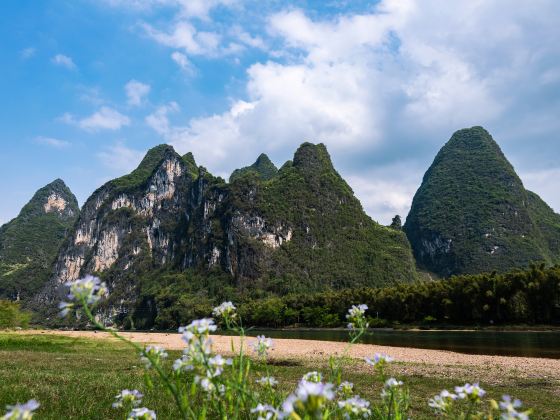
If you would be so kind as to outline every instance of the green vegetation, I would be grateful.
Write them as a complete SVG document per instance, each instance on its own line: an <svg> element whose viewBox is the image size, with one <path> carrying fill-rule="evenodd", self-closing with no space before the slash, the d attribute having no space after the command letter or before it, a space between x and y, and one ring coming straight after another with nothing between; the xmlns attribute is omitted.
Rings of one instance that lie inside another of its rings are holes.
<svg viewBox="0 0 560 420"><path fill-rule="evenodd" d="M150 177L153 173L165 159L168 155L176 155L178 156L173 147L165 144L161 144L149 150L137 168L129 174L113 180L107 184L119 191L130 189L132 190L143 185ZM191 153L190 158L187 154L185 157L185 161L196 165L194 162L194 158Z"/></svg>
<svg viewBox="0 0 560 420"><path fill-rule="evenodd" d="M21 310L19 302L15 302L6 300L0 300L0 329L23 328L27 328L31 319L31 314L27 312Z"/></svg>
<svg viewBox="0 0 560 420"><path fill-rule="evenodd" d="M358 288L301 293L289 293L283 296L261 290L241 290L234 288L225 276L202 277L189 273L161 275L159 283L144 279L150 285L131 317L146 320L148 314L149 322L136 327L148 328L153 325L159 329L175 328L207 313L212 306L224 300L232 300L239 303L239 312L248 324L264 327L284 327L293 325L315 327L345 327L345 314L348 307L357 303L368 304L371 327L382 327L401 324L434 325L446 325L557 324L560 320L560 267L546 268L538 265L524 271L518 270L503 274L497 273L455 276L445 280L406 283L380 288ZM203 289L202 284L208 284L208 290Z"/></svg>
<svg viewBox="0 0 560 420"><path fill-rule="evenodd" d="M293 228L292 239L272 254L268 281L269 289L279 294L360 286L376 286L415 281L416 275L412 254L404 233L379 225L367 216L349 186L332 166L330 157L324 145L305 143L295 152L293 165L285 165L272 180L256 186L255 206L269 224Z"/></svg>
<svg viewBox="0 0 560 420"><path fill-rule="evenodd" d="M255 176L262 180L268 180L272 178L277 174L278 170L266 154L262 153L252 165L239 169L237 169L231 174L230 178L230 182L233 182L237 179L244 176L250 174Z"/></svg>
<svg viewBox="0 0 560 420"><path fill-rule="evenodd" d="M488 272L493 270L504 271L517 267L523 267L532 262L543 261L549 263L560 263L560 254L558 244L560 240L559 217L534 194L527 192L513 168L489 133L480 126L457 131L440 151L425 175L422 183L415 196L404 227L411 244L419 266L442 276L456 274Z"/></svg>
<svg viewBox="0 0 560 420"><path fill-rule="evenodd" d="M18 216L0 228L0 297L28 299L42 286L49 276L59 247L63 242L78 216L79 210L77 200L62 180L58 179L37 191L33 197L22 209ZM48 198L54 195L62 199L66 202L64 209L51 209L47 212L45 208Z"/></svg>
<svg viewBox="0 0 560 420"><path fill-rule="evenodd" d="M137 389L145 394L144 404L157 412L159 419L177 418L171 397L161 393L160 386L149 390L144 381L144 372L137 355L132 353L122 344L105 340L89 340L44 334L30 335L0 333L0 408L0 413L5 405L34 398L42 403L36 418L47 419L74 418L115 418L118 412L110 406L121 389ZM452 389L456 385L476 381L487 369L468 367L458 370L452 378L439 367L398 362L388 366L386 374L403 378L411 391L411 419L433 419L433 414L426 402L442 388ZM491 398L500 399L503 394L514 395L522 400L525 406L534 408L534 419L548 419L560 417L560 411L556 399L557 386L550 379L505 379L503 372L494 371L494 376L480 382ZM278 379L281 392L288 394L306 372L315 370L328 372L327 361L287 359L274 361L269 367L270 373ZM379 402L380 385L373 383L371 369L367 369L361 361L351 361L343 370L343 377L354 383L361 396L375 403ZM253 365L253 379L265 375L264 365L255 361ZM169 364L180 355L180 351L170 352Z"/></svg>

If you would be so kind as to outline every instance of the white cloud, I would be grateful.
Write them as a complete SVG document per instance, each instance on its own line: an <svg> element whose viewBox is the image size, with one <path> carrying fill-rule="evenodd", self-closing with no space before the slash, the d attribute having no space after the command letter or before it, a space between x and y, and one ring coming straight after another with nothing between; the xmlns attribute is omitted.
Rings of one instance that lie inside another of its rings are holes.
<svg viewBox="0 0 560 420"><path fill-rule="evenodd" d="M130 9L135 9L141 11L149 11L154 8L159 7L172 7L178 10L178 16L185 18L195 18L207 20L212 9L222 6L229 7L234 6L239 3L239 0L102 0L107 4L113 7L118 7Z"/></svg>
<svg viewBox="0 0 560 420"><path fill-rule="evenodd" d="M145 120L148 125L158 133L163 136L167 136L171 134L172 131L168 117L168 113L178 112L179 108L178 104L174 102L169 103L169 104L161 106L153 113L147 116Z"/></svg>
<svg viewBox="0 0 560 420"><path fill-rule="evenodd" d="M560 178L560 168L548 168L534 171L521 173L520 176L526 188L536 193L550 206L558 213L560 213L560 197L558 193L558 181Z"/></svg>
<svg viewBox="0 0 560 420"><path fill-rule="evenodd" d="M409 211L414 194L421 182L424 168L419 168L416 162L399 162L394 164L379 166L372 170L365 171L355 174L348 174L345 178L354 191L356 197L360 200L365 211L371 215L375 215L375 220L384 225L389 225L393 217L398 214L404 222Z"/></svg>
<svg viewBox="0 0 560 420"><path fill-rule="evenodd" d="M36 49L32 47L28 47L30 48L26 48L20 51L20 57L25 60L32 58L36 53Z"/></svg>
<svg viewBox="0 0 560 420"><path fill-rule="evenodd" d="M181 49L189 54L198 55L215 55L220 45L221 36L216 33L205 31L197 31L194 25L187 21L180 21L174 24L173 29L169 32L159 30L146 23L140 24L147 35L159 43L166 46L177 49Z"/></svg>
<svg viewBox="0 0 560 420"><path fill-rule="evenodd" d="M192 64L185 54L184 54L180 52L176 51L171 54L171 56L172 60L187 74L192 76L195 72L194 66Z"/></svg>
<svg viewBox="0 0 560 420"><path fill-rule="evenodd" d="M129 117L120 113L114 109L103 105L98 111L87 117L80 119L76 119L72 114L68 113L63 114L58 120L67 124L76 126L87 131L110 130L118 130L124 126L128 126L130 123Z"/></svg>
<svg viewBox="0 0 560 420"><path fill-rule="evenodd" d="M51 137L49 137L39 136L34 139L36 143L48 146L59 149L62 149L70 146L72 144L71 143L65 140L63 140Z"/></svg>
<svg viewBox="0 0 560 420"><path fill-rule="evenodd" d="M149 93L151 89L150 85L140 82L136 80L132 79L125 86L125 91L128 99L127 101L129 105L134 106L138 106L142 104L145 98Z"/></svg>
<svg viewBox="0 0 560 420"><path fill-rule="evenodd" d="M144 156L144 152L129 148L122 141L116 143L113 145L106 148L97 154L98 159L115 174L125 174L130 172L136 168Z"/></svg>
<svg viewBox="0 0 560 420"><path fill-rule="evenodd" d="M373 216L387 221L389 213L400 213L404 217L414 191L419 185L419 176L428 166L435 152L457 129L474 125L497 127L496 138L507 142L507 136L501 136L515 117L531 111L527 109L528 89L547 89L538 97L548 95L559 80L555 62L549 58L560 56L560 26L556 25L560 14L560 3L549 0L516 3L516 7L506 7L499 1L469 1L455 2L399 0L383 0L369 13L340 15L332 18L312 19L302 10L292 9L274 14L267 20L267 41L276 47L267 60L248 67L245 96L231 99L230 108L209 117L192 118L179 126L170 125L166 112L157 114L149 125L181 151L192 151L203 164L224 174L250 161L262 150L286 159L303 140L327 143L330 151L344 162L360 162L341 166L341 172L349 174L351 182ZM217 55L224 52L223 39L214 34L211 42L201 42L200 33L189 23L178 21L169 32L151 31L151 36L160 43L193 54ZM230 31L237 43L258 48L258 42L234 27ZM412 176L407 166L397 169L396 161L413 158L420 169ZM386 172L368 176L383 152ZM544 113L554 120L554 108L549 107ZM410 183L402 181L400 169L411 179Z"/></svg>
<svg viewBox="0 0 560 420"><path fill-rule="evenodd" d="M76 69L76 66L71 57L61 54L56 54L51 60L52 63L56 65L64 67L70 70L72 70Z"/></svg>

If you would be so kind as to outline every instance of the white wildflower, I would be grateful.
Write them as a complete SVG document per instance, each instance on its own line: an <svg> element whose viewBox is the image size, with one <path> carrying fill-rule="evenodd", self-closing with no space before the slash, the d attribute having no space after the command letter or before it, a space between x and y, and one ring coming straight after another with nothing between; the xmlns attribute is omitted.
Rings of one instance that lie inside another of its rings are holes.
<svg viewBox="0 0 560 420"><path fill-rule="evenodd" d="M185 332L188 332L196 336L207 334L206 335L217 330L217 326L214 324L214 320L210 318L203 318L196 320L192 321L188 326L179 328L179 332L183 334L183 338L187 337L185 336L193 337L189 334L185 335Z"/></svg>
<svg viewBox="0 0 560 420"><path fill-rule="evenodd" d="M271 350L273 346L273 342L271 338L268 338L263 335L260 335L256 337L256 341L252 343L255 352L256 352L258 356L265 357L267 356L269 350Z"/></svg>
<svg viewBox="0 0 560 420"><path fill-rule="evenodd" d="M357 328L367 328L368 326L365 319L365 313L368 308L368 306L364 304L354 305L348 310L346 317L349 322L347 326L348 329L353 330Z"/></svg>
<svg viewBox="0 0 560 420"><path fill-rule="evenodd" d="M40 404L36 400L32 399L23 404L8 405L6 414L0 418L2 420L28 420L32 419L35 410L39 408Z"/></svg>
<svg viewBox="0 0 560 420"><path fill-rule="evenodd" d="M350 397L352 394L354 390L354 384L350 382L346 381L343 381L339 386L337 390L339 394L345 397Z"/></svg>
<svg viewBox="0 0 560 420"><path fill-rule="evenodd" d="M322 381L322 374L316 371L312 371L307 373L302 377L302 382L309 382L318 383Z"/></svg>
<svg viewBox="0 0 560 420"><path fill-rule="evenodd" d="M258 415L257 420L270 420L277 416L278 414L277 410L272 406L268 404L264 404L259 403L255 408L251 409L251 413L253 414L257 414Z"/></svg>
<svg viewBox="0 0 560 420"><path fill-rule="evenodd" d="M513 419L528 420L529 418L529 412L520 412L516 409L523 407L521 401L517 399L512 400L512 398L508 395L503 395L502 399L499 403L499 407L502 411L500 418L502 420L515 420Z"/></svg>
<svg viewBox="0 0 560 420"><path fill-rule="evenodd" d="M435 396L429 400L428 405L433 408L436 412L441 414L447 412L451 406L452 402L456 400L458 396L444 389L440 393L440 394Z"/></svg>
<svg viewBox="0 0 560 420"><path fill-rule="evenodd" d="M79 303L84 303L91 305L96 303L104 296L108 295L108 290L105 283L98 278L90 275L65 284L69 287L69 293L67 297L69 300ZM70 310L74 307L74 303L68 302L59 302L60 316L66 316Z"/></svg>
<svg viewBox="0 0 560 420"><path fill-rule="evenodd" d="M232 359L225 359L220 355L216 355L208 360L208 363L206 375L210 378L220 376L223 371L224 365L232 365Z"/></svg>
<svg viewBox="0 0 560 420"><path fill-rule="evenodd" d="M278 382L274 377L270 376L265 376L267 377L261 377L260 379L256 380L256 383L261 384L259 385L273 387L277 385L279 383Z"/></svg>
<svg viewBox="0 0 560 420"><path fill-rule="evenodd" d="M122 408L123 406L127 406L132 405L130 406L137 407L141 402L144 395L137 390L130 390L126 389L121 391L118 395L115 396L115 402L112 404L113 408Z"/></svg>
<svg viewBox="0 0 560 420"><path fill-rule="evenodd" d="M326 401L332 400L335 394L333 390L334 386L332 383L310 382L302 380L293 394L289 395L282 405L281 417L287 417L294 412L311 414L312 417L316 417L321 411Z"/></svg>
<svg viewBox="0 0 560 420"><path fill-rule="evenodd" d="M467 383L464 385L459 387L455 387L455 391L459 399L467 399L471 401L476 402L480 401L480 398L486 394L486 391L481 388L478 383L471 384Z"/></svg>
<svg viewBox="0 0 560 420"><path fill-rule="evenodd" d="M393 362L395 360L390 356L385 354L379 353L375 353L373 357L374 358L367 358L367 357L364 359L366 363L372 366L376 367L385 365L385 364Z"/></svg>
<svg viewBox="0 0 560 420"><path fill-rule="evenodd" d="M212 314L216 317L220 318L220 317L228 320L233 319L236 317L236 308L231 301L226 301L228 302L224 302L217 307L214 308Z"/></svg>
<svg viewBox="0 0 560 420"><path fill-rule="evenodd" d="M189 371L194 369L194 365L192 364L191 360L184 356L183 355L180 359L176 359L173 364L173 370L178 372L179 371Z"/></svg>
<svg viewBox="0 0 560 420"><path fill-rule="evenodd" d="M354 396L352 397L338 402L338 406L342 409L344 418L349 419L352 417L358 416L366 418L371 415L370 403L363 399L358 396Z"/></svg>
<svg viewBox="0 0 560 420"><path fill-rule="evenodd" d="M166 359L168 356L167 352L161 347L157 346L150 345L145 348L144 353L141 353L141 361L145 364L146 368L152 368L152 361L149 359L155 360L158 364L162 359Z"/></svg>
<svg viewBox="0 0 560 420"><path fill-rule="evenodd" d="M382 389L381 394L382 398L385 398L390 396L395 390L403 385L403 382L398 380L394 378L390 378L386 380L384 384L384 388Z"/></svg>
<svg viewBox="0 0 560 420"><path fill-rule="evenodd" d="M155 412L144 407L140 408L136 408L132 409L127 418L127 420L132 420L136 419L143 420L156 420L156 414Z"/></svg>

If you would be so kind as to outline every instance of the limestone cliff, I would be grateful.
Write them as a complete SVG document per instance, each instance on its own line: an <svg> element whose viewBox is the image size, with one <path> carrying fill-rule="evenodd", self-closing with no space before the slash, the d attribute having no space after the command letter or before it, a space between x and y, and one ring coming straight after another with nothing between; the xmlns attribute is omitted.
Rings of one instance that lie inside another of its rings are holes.
<svg viewBox="0 0 560 420"><path fill-rule="evenodd" d="M189 270L208 275L216 273L229 277L238 290L264 290L281 293L297 290L310 290L384 284L414 280L416 274L410 248L403 233L378 225L365 214L350 188L333 168L325 146L306 143L299 148L292 162L285 164L280 171L264 178L251 172L233 179L229 184L196 165L192 155L180 156L169 146L163 145L150 150L137 169L129 175L109 182L94 192L84 205L80 217L59 254L52 279L38 296L37 301L53 302L60 297L60 285L89 273L101 275L107 282L111 293L107 315L117 319L136 309L156 311L151 294L138 279L149 277L153 273L179 273Z"/></svg>

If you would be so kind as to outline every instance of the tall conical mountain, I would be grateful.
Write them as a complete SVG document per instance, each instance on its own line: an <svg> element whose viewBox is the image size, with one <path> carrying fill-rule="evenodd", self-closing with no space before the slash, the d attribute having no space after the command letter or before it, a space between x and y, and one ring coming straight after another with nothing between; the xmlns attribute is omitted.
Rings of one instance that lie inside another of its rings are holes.
<svg viewBox="0 0 560 420"><path fill-rule="evenodd" d="M0 228L0 297L15 299L23 299L28 298L35 293L48 278L51 272L51 268L59 248L68 232L72 227L79 214L79 208L76 198L62 180L58 179L35 192L32 198L22 209L18 216Z"/></svg>
<svg viewBox="0 0 560 420"><path fill-rule="evenodd" d="M110 294L107 315L117 319L132 319L137 327L151 326L160 314L181 297L181 312L192 309L179 294L187 291L200 302L201 296L222 296L229 290L256 296L260 294L386 284L413 281L416 276L411 250L404 233L378 225L367 216L350 188L334 169L325 146L305 143L297 151L292 162L287 163L273 177L241 176L228 183L211 175L202 167L197 167L192 155L180 156L169 146L159 146L150 150L138 168L129 175L107 183L95 192L87 201L68 241L59 254L54 275L49 284L37 298L42 301L55 301L60 284L88 273L100 274L108 283ZM254 168L273 166L266 156L261 155Z"/></svg>
<svg viewBox="0 0 560 420"><path fill-rule="evenodd" d="M542 261L550 263L559 261L560 219L536 194L526 191L520 179L490 134L482 126L457 131L440 151L424 176L423 181L415 196L404 227L419 266L442 276L466 273L476 273L496 270L501 271L527 266L531 262Z"/></svg>
<svg viewBox="0 0 560 420"><path fill-rule="evenodd" d="M230 182L232 182L236 179L248 174L252 174L262 180L267 180L272 178L277 174L278 170L266 154L262 153L252 165L243 168L237 169L231 174L230 178Z"/></svg>

